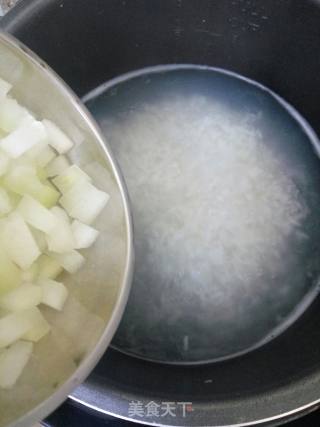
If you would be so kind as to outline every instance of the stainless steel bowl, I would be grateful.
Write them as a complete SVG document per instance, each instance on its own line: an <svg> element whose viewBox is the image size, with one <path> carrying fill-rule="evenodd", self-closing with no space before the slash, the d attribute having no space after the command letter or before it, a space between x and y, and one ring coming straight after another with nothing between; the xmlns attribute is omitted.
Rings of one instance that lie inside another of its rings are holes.
<svg viewBox="0 0 320 427"><path fill-rule="evenodd" d="M132 238L132 225L126 189L115 161L95 122L80 101L54 72L42 61L28 49L16 40L4 33L0 33L0 76L13 84L13 95L24 105L40 117L49 118L58 124L76 143L76 147L72 152L73 160L81 166L94 162L97 167L99 181L98 186L111 194L110 202L98 221L97 228L102 231L97 244L86 253L87 262L84 268L74 276L66 275L63 279L70 290L70 296L62 313L54 313L48 309L44 314L53 326L51 333L37 344L33 356L14 389L7 391L0 391L0 426L25 427L43 418L56 408L78 384L82 382L94 367L105 351L112 338L122 316L129 292L132 276L133 257Z"/></svg>

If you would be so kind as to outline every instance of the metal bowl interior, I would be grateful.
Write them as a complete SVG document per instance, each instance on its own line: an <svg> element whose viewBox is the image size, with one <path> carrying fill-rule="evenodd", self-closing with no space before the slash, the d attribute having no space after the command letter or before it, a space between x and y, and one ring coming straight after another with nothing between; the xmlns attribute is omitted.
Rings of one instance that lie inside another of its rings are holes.
<svg viewBox="0 0 320 427"><path fill-rule="evenodd" d="M81 103L56 75L43 62L17 41L2 33L0 37L0 76L13 84L13 96L39 117L49 118L58 124L76 143L70 158L81 167L93 162L99 171L97 185L111 195L109 204L95 225L102 232L96 244L85 255L87 261L84 267L75 275L66 274L62 279L71 292L62 313L48 309L43 313L53 327L51 333L36 344L34 354L15 387L8 391L0 391L0 426L26 426L37 420L42 419L62 402L74 387L84 380L103 354L111 339L121 318L127 299L131 281L132 259L132 231L126 191L113 158L92 119Z"/></svg>

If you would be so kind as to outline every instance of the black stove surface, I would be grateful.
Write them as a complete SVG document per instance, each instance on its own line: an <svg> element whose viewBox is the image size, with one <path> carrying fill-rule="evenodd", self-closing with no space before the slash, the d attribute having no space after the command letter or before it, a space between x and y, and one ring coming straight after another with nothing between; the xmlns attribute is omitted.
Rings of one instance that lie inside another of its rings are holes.
<svg viewBox="0 0 320 427"><path fill-rule="evenodd" d="M82 409L74 404L70 401L67 401L56 411L42 423L47 427L104 427L108 426L113 427L134 427L135 423L110 417L102 416L96 414ZM285 424L286 427L316 427L320 426L320 409L294 421Z"/></svg>

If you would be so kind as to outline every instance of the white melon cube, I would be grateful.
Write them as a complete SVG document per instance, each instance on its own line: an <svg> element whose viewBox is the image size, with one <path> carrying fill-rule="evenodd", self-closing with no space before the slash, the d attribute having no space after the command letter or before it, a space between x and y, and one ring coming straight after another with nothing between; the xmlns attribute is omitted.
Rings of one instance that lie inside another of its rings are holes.
<svg viewBox="0 0 320 427"><path fill-rule="evenodd" d="M27 194L37 200L46 207L51 207L56 204L60 196L59 192L50 186L49 182L45 183L41 182L37 174L37 171L35 167L31 165L18 165L7 173L4 180L4 186L13 192L23 196Z"/></svg>
<svg viewBox="0 0 320 427"><path fill-rule="evenodd" d="M75 185L66 193L61 197L60 202L61 206L66 210L71 217L77 219L82 222L87 224L91 224L102 211L109 199L109 195L106 193L97 189L93 184L84 180Z"/></svg>
<svg viewBox="0 0 320 427"><path fill-rule="evenodd" d="M79 249L86 248L90 247L96 240L99 234L98 230L77 220L74 220L71 226L75 241L75 249Z"/></svg>
<svg viewBox="0 0 320 427"><path fill-rule="evenodd" d="M83 181L91 181L90 177L80 168L76 165L72 165L66 169L59 175L52 180L52 181L62 194L67 192L75 185Z"/></svg>
<svg viewBox="0 0 320 427"><path fill-rule="evenodd" d="M7 217L3 222L2 233L3 245L9 257L22 269L28 269L41 253L33 236L25 221L19 213L15 212Z"/></svg>
<svg viewBox="0 0 320 427"><path fill-rule="evenodd" d="M17 101L11 98L7 98L2 99L0 105L0 128L7 132L11 132L24 122L33 120L32 115L23 107L19 105Z"/></svg>
<svg viewBox="0 0 320 427"><path fill-rule="evenodd" d="M52 160L56 158L56 154L54 150L46 143L43 141L36 145L26 152L25 156L29 161L33 162L38 166L42 168L46 167Z"/></svg>
<svg viewBox="0 0 320 427"><path fill-rule="evenodd" d="M46 321L45 320L37 307L33 307L26 310L14 312L5 316L0 319L0 349L7 347L36 329L44 331L44 327L43 326ZM47 332L51 329L47 327Z"/></svg>
<svg viewBox="0 0 320 427"><path fill-rule="evenodd" d="M46 335L50 332L51 328L49 324L45 318L43 316L40 311L36 306L34 309L33 307L34 313L34 324L32 328L28 329L28 331L21 337L24 339L28 341L37 342Z"/></svg>
<svg viewBox="0 0 320 427"><path fill-rule="evenodd" d="M0 216L2 216L8 214L13 208L10 198L6 190L0 187Z"/></svg>
<svg viewBox="0 0 320 427"><path fill-rule="evenodd" d="M46 134L43 126L41 122L34 120L32 121L23 122L18 128L13 131L8 135L0 140L0 147L9 157L16 158L23 154L35 145L42 142L45 142L46 138Z"/></svg>
<svg viewBox="0 0 320 427"><path fill-rule="evenodd" d="M51 212L56 216L63 220L69 224L71 223L71 218L70 218L65 210L59 206L53 206L55 207L51 208Z"/></svg>
<svg viewBox="0 0 320 427"><path fill-rule="evenodd" d="M23 283L32 283L36 281L38 277L39 271L38 261L36 261L26 270L22 270L21 273L21 279Z"/></svg>
<svg viewBox="0 0 320 427"><path fill-rule="evenodd" d="M69 251L71 252L61 254L51 253L50 255L67 271L72 274L76 272L81 268L85 261L85 259L80 253L75 250Z"/></svg>
<svg viewBox="0 0 320 427"><path fill-rule="evenodd" d="M46 167L46 169L48 177L53 177L62 174L70 165L69 161L68 160L65 156L61 155L52 160Z"/></svg>
<svg viewBox="0 0 320 427"><path fill-rule="evenodd" d="M68 296L68 292L67 288L63 284L63 283L48 279L39 282L39 286L42 290L42 303L47 305L57 310L61 311L63 307Z"/></svg>
<svg viewBox="0 0 320 427"><path fill-rule="evenodd" d="M19 341L0 353L0 388L9 389L13 387L16 383L22 373L28 362L32 354L33 348L33 343L23 341Z"/></svg>
<svg viewBox="0 0 320 427"><path fill-rule="evenodd" d="M73 146L73 142L70 139L56 124L49 120L44 119L42 122L45 127L48 136L49 142L49 143L58 153L63 154L70 150Z"/></svg>
<svg viewBox="0 0 320 427"><path fill-rule="evenodd" d="M7 172L9 165L9 158L1 149L0 152L0 176L2 176Z"/></svg>
<svg viewBox="0 0 320 427"><path fill-rule="evenodd" d="M21 200L17 208L19 212L27 223L37 229L46 233L48 233L53 230L57 223L56 218L50 210L46 208L40 203L29 195L25 195Z"/></svg>
<svg viewBox="0 0 320 427"><path fill-rule="evenodd" d="M0 297L6 293L16 288L21 282L21 271L12 261L4 250L0 246Z"/></svg>
<svg viewBox="0 0 320 427"><path fill-rule="evenodd" d="M45 252L47 249L47 244L46 237L45 233L39 230L32 227L32 229L31 230L37 244L41 252Z"/></svg>
<svg viewBox="0 0 320 427"><path fill-rule="evenodd" d="M72 231L71 226L68 221L63 217L62 217L60 212L57 213L58 208L52 208L51 212L55 218L55 224L53 228L46 236L47 244L50 251L59 253L63 253L68 252L75 248L75 244L74 237Z"/></svg>
<svg viewBox="0 0 320 427"><path fill-rule="evenodd" d="M17 311L24 310L29 308L34 307L40 304L42 299L42 289L38 286L30 284L23 284L12 291L5 294L4 296L0 297L0 307L5 310L12 311Z"/></svg>
<svg viewBox="0 0 320 427"><path fill-rule="evenodd" d="M39 280L44 279L54 279L56 278L63 272L63 268L59 262L55 259L45 254L42 254L37 261L38 270L38 274Z"/></svg>

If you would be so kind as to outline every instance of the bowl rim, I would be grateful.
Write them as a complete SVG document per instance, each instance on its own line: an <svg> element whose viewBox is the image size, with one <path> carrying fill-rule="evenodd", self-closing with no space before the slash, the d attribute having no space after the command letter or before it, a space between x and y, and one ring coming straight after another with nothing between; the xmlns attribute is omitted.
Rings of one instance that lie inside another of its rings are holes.
<svg viewBox="0 0 320 427"><path fill-rule="evenodd" d="M80 364L74 372L63 384L59 389L28 412L17 419L9 423L7 427L24 427L43 419L58 407L68 396L74 388L82 383L94 368L105 352L111 341L121 320L129 295L132 283L134 263L133 230L133 224L129 197L126 185L118 164L113 154L109 145L91 114L79 98L49 65L20 41L2 30L0 30L0 43L11 49L17 50L19 54L25 61L30 63L41 72L45 74L52 85L67 98L72 106L82 118L98 144L105 154L110 165L121 195L124 213L124 219L126 231L126 259L123 274L122 282L120 286L119 293L111 316L103 332L95 346Z"/></svg>

